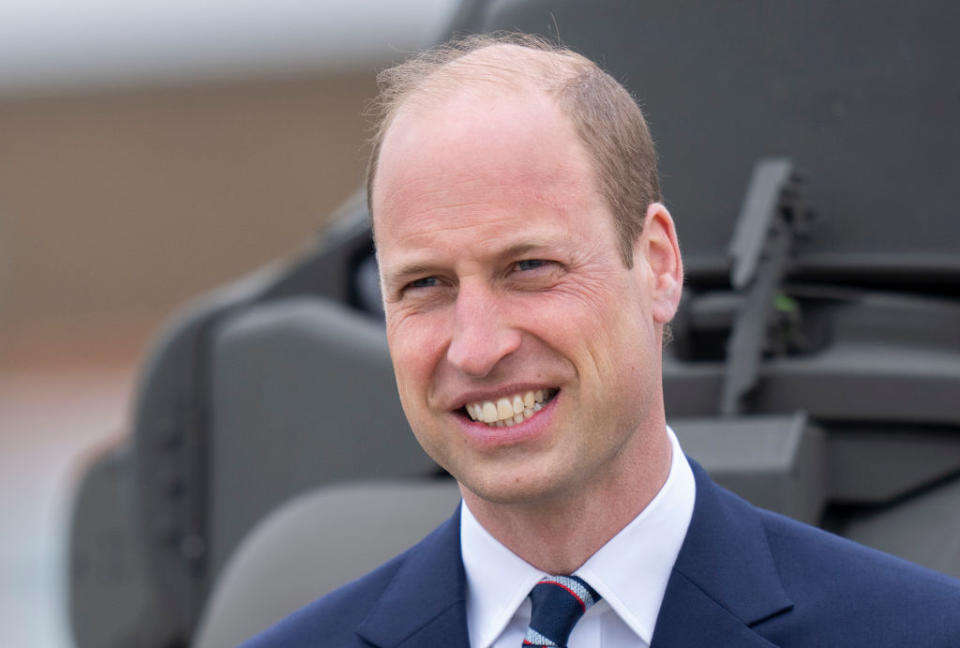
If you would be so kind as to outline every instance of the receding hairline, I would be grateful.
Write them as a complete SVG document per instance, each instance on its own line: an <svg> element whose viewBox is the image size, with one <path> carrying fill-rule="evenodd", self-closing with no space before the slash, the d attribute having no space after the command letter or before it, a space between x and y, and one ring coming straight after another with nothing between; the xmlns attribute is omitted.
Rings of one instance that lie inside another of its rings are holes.
<svg viewBox="0 0 960 648"><path fill-rule="evenodd" d="M458 92L485 91L526 93L539 92L552 98L580 75L591 70L599 70L595 63L578 53L560 47L542 38L533 35L508 33L503 34L471 36L428 51L399 66L385 70L378 76L381 92L372 110L379 115L377 131L372 139L373 147L367 169L366 183L368 206L372 213L372 198L382 144L397 116L417 109L418 105L431 109Z"/></svg>
<svg viewBox="0 0 960 648"><path fill-rule="evenodd" d="M490 44L468 52L441 65L404 93L408 99L423 94L477 84L491 83L498 87L519 90L534 88L549 92L558 89L584 71L595 66L590 60L570 50L546 49L547 44L542 41L533 41L545 45L537 48L511 42Z"/></svg>
<svg viewBox="0 0 960 648"><path fill-rule="evenodd" d="M608 203L619 233L621 255L626 266L632 268L634 247L642 231L649 204L661 200L656 151L642 110L627 88L595 63L579 53L536 36L516 33L495 33L469 36L426 51L378 75L379 95L372 108L379 114L366 176L367 200L371 202L383 140L399 111L416 101L439 103L439 94L469 88L481 94L492 89L541 90L570 121L593 163L601 194Z"/></svg>

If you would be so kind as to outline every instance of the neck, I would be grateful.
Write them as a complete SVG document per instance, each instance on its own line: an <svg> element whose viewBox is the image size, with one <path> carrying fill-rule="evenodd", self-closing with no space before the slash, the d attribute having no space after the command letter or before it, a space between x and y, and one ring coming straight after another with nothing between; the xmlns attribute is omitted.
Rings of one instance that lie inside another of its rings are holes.
<svg viewBox="0 0 960 648"><path fill-rule="evenodd" d="M669 474L672 457L671 443L664 429L662 434L654 435L640 453L632 457L626 456L617 470L601 479L577 487L574 493L566 491L528 502L492 502L481 498L461 485L463 497L477 521L495 538L523 560L546 573L554 575L570 575L642 512L663 486Z"/></svg>

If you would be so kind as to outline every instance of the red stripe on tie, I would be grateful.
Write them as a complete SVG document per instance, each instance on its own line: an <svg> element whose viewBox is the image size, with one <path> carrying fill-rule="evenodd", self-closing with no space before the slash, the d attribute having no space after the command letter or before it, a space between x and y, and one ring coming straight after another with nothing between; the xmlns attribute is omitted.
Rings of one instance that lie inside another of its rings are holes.
<svg viewBox="0 0 960 648"><path fill-rule="evenodd" d="M548 583L560 587L565 590L580 604L585 614L586 606L583 600L572 590L561 583L554 581L545 581Z"/></svg>

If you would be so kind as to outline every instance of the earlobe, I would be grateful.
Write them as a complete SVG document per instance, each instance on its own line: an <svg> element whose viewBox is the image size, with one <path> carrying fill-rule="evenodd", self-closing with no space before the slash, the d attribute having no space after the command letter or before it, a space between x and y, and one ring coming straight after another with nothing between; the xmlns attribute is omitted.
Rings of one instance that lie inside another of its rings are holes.
<svg viewBox="0 0 960 648"><path fill-rule="evenodd" d="M676 312L681 296L683 280L682 260L675 228L672 218L665 206L660 203L651 203L646 212L644 226L636 252L643 257L634 260L643 264L649 271L650 293L654 319L660 323L668 323Z"/></svg>

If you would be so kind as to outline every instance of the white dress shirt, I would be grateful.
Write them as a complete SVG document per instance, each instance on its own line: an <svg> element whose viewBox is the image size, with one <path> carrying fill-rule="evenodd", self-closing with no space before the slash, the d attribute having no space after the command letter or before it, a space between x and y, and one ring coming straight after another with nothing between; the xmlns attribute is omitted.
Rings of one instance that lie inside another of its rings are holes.
<svg viewBox="0 0 960 648"><path fill-rule="evenodd" d="M643 511L593 555L574 573L586 581L602 596L602 600L588 610L573 629L568 644L571 648L647 648L651 641L655 624L670 575L688 528L694 507L695 491L694 477L673 431L667 428L672 448L671 468L663 487ZM519 648L532 615L528 593L545 574L511 552L482 527L463 502L461 516L461 551L467 579L466 609L471 648Z"/></svg>

